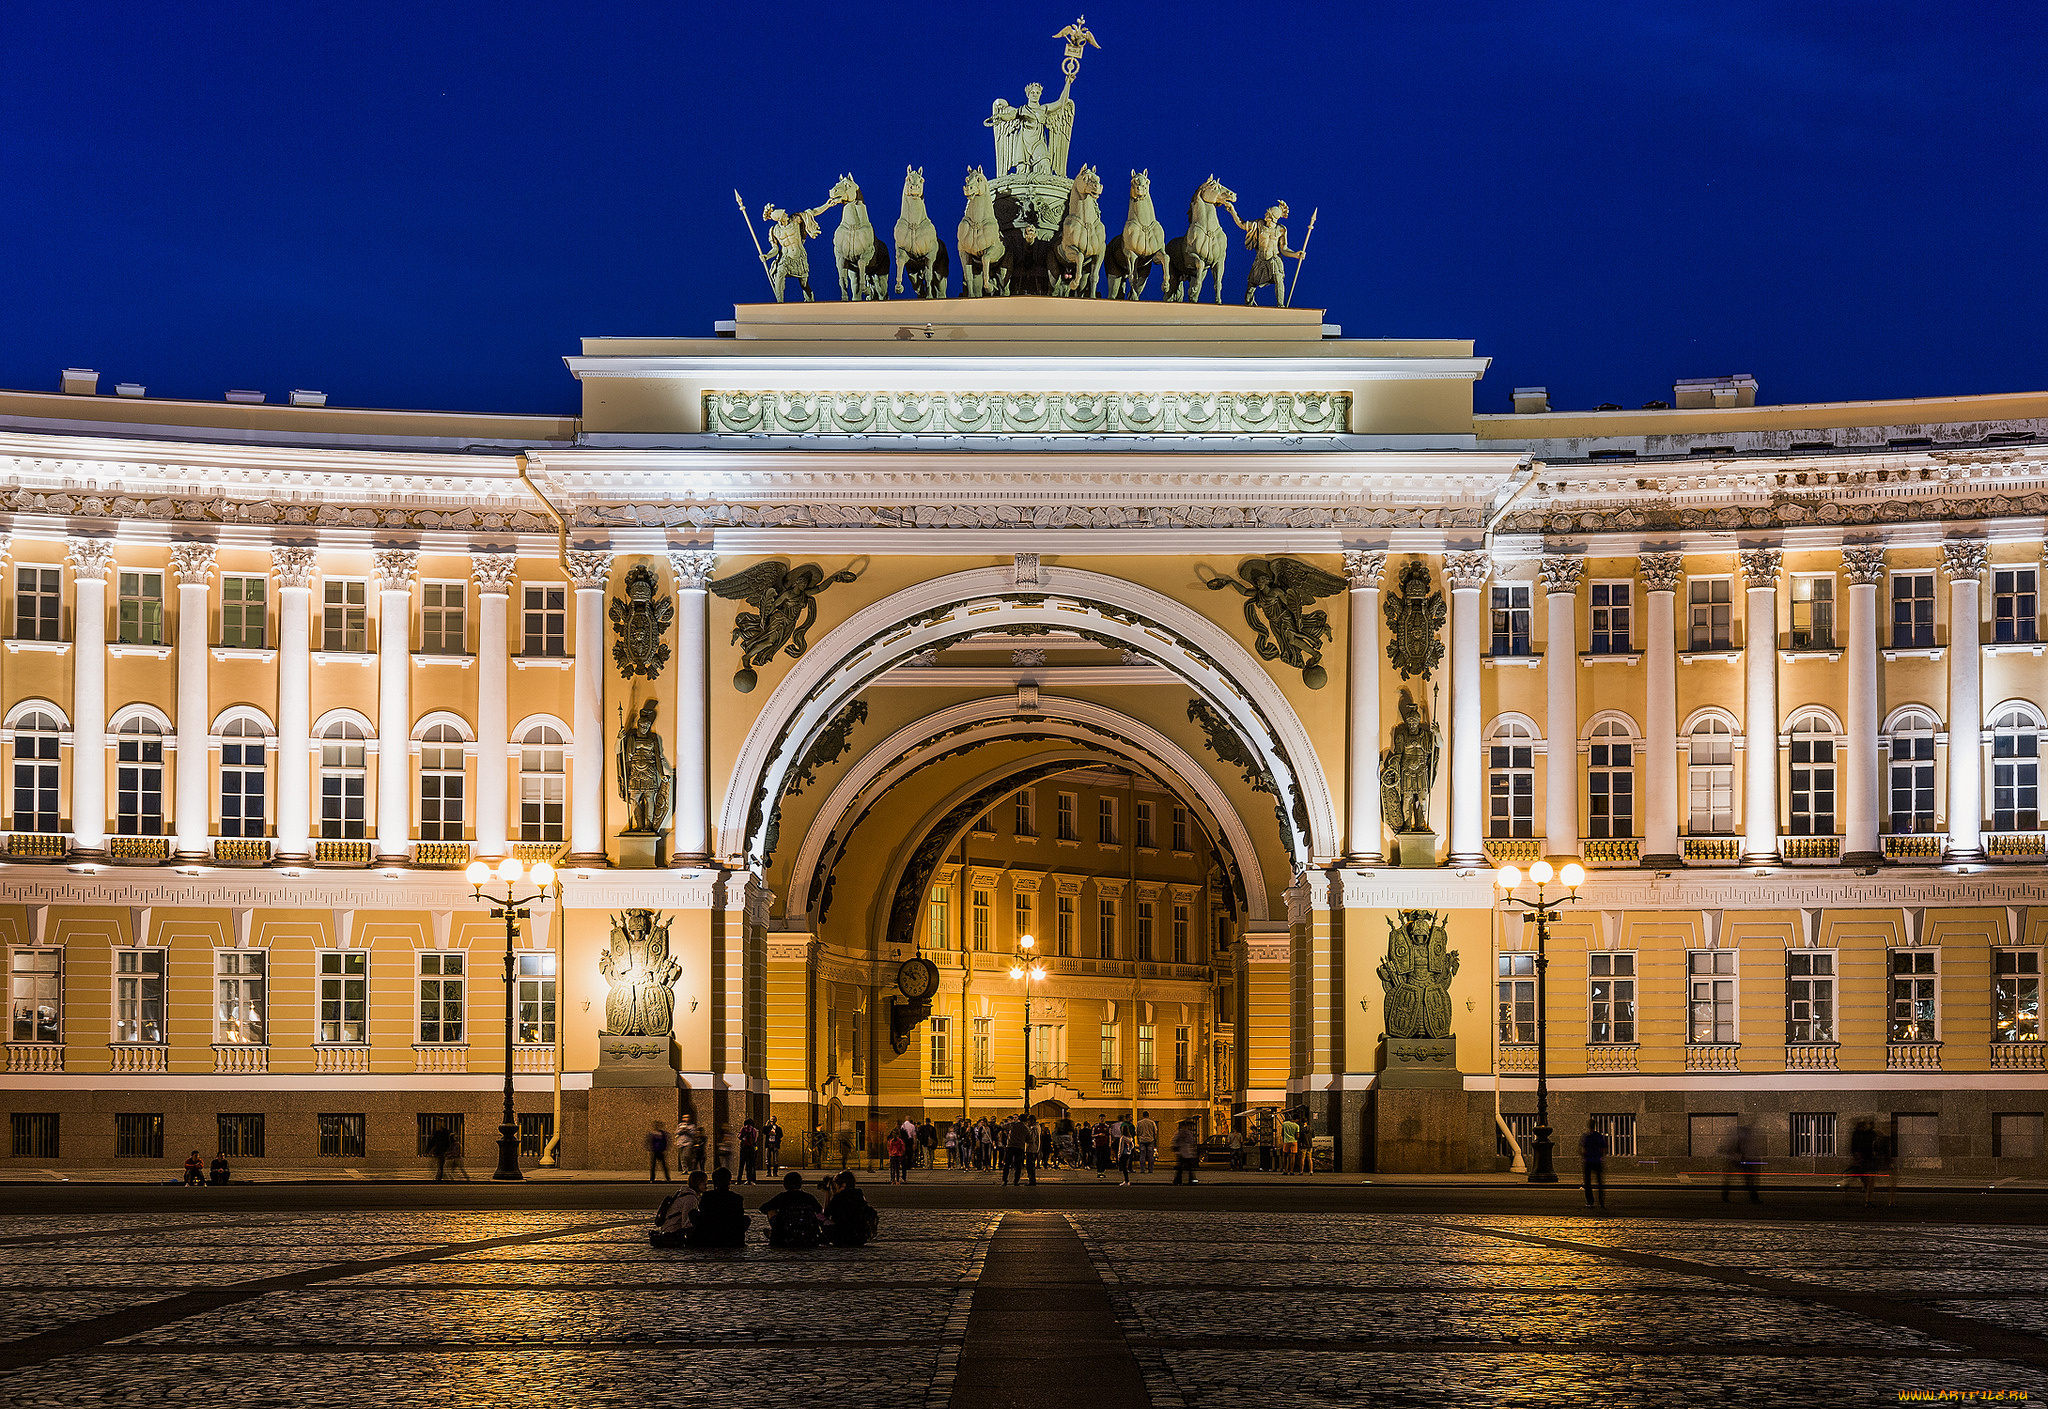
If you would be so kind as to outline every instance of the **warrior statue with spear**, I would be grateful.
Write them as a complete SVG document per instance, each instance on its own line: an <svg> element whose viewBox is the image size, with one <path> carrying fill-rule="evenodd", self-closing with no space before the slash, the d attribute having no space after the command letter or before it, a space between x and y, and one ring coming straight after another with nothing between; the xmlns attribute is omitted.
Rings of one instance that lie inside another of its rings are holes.
<svg viewBox="0 0 2048 1409"><path fill-rule="evenodd" d="M1283 259L1304 257L1305 251L1290 248L1287 243L1287 229L1280 221L1290 213L1286 202L1282 201L1269 208L1259 220L1248 222L1241 218L1233 205L1227 206L1234 221L1245 234L1246 247L1253 256L1247 279L1245 302L1247 306L1255 305L1257 290L1269 284L1275 288L1275 305L1283 307L1287 304Z"/></svg>

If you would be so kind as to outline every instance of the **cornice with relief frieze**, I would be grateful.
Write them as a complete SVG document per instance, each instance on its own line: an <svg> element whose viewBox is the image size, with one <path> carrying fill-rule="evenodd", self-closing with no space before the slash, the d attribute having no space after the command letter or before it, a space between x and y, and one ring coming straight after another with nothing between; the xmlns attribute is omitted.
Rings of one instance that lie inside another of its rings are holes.
<svg viewBox="0 0 2048 1409"><path fill-rule="evenodd" d="M211 871L194 877L166 868L109 868L89 874L73 873L57 867L8 866L5 890L12 904L74 906L152 906L166 909L257 908L273 909L434 910L467 910L475 906L470 888L460 873L403 872L395 877L372 871L287 870Z"/></svg>
<svg viewBox="0 0 2048 1409"><path fill-rule="evenodd" d="M1338 434L1348 430L1352 395L1341 391L1193 391L1189 392L1009 391L720 391L701 394L707 434L836 435L965 434L1083 435Z"/></svg>

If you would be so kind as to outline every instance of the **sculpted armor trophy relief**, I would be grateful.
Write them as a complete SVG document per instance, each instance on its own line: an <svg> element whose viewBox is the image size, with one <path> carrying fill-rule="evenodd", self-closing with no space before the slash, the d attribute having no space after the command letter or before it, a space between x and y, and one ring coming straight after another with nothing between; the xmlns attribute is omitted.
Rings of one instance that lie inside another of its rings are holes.
<svg viewBox="0 0 2048 1409"><path fill-rule="evenodd" d="M1285 224L1289 204L1279 199L1250 221L1238 215L1235 192L1210 174L1187 201L1185 233L1170 238L1154 207L1149 167L1131 166L1126 214L1119 225L1106 224L1099 204L1105 181L1091 164L1068 176L1077 112L1073 91L1085 52L1102 47L1081 17L1052 36L1063 43L1061 91L1049 100L1041 82L1026 83L1021 102L997 96L982 123L993 140L993 161L966 168L955 245L949 251L927 206L924 164L907 162L892 252L870 218L859 184L851 172L841 176L820 205L800 210L769 203L760 209L766 244L743 196L734 192L776 302L783 302L793 278L805 302L814 300L806 242L824 233L818 217L837 206L842 214L832 242L841 300L880 300L895 296L947 298L950 264L958 258L964 297L1023 295L1101 298L1104 277L1109 298L1139 299L1157 268L1164 301L1197 301L1212 274L1215 301L1221 303L1229 240L1217 214L1227 210L1250 257L1242 301L1253 306L1261 289L1272 288L1276 307L1290 306L1294 294L1283 261L1295 258L1297 283L1316 220L1313 213L1300 249L1292 248Z"/></svg>
<svg viewBox="0 0 2048 1409"><path fill-rule="evenodd" d="M670 1059L676 983L683 971L670 954L670 922L651 910L635 908L613 915L608 946L599 956L598 968L607 985L604 1029L599 1035L599 1066L592 1081L599 1086L674 1086L676 1077Z"/></svg>

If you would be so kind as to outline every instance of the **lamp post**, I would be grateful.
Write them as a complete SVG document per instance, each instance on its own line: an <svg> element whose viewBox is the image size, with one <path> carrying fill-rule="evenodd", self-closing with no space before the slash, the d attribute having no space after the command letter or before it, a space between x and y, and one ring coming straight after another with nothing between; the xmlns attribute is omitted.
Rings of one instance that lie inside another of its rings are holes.
<svg viewBox="0 0 2048 1409"><path fill-rule="evenodd" d="M1533 1146L1535 1156L1528 1173L1529 1183L1555 1184L1557 1179L1552 1160L1553 1150L1547 1100L1547 926L1551 913L1567 902L1578 900L1577 891L1586 876L1582 867L1576 860L1566 860L1556 869L1548 860L1539 860L1531 865L1527 878L1538 888L1535 901L1521 899L1512 893L1523 884L1523 872L1512 864L1502 866L1495 877L1505 903L1521 907L1535 914L1538 940L1536 968L1537 1107ZM1545 898L1544 889L1554 878L1565 887L1566 895L1554 900Z"/></svg>
<svg viewBox="0 0 2048 1409"><path fill-rule="evenodd" d="M527 872L516 856L507 856L495 870L484 860L473 861L464 873L472 886L474 901L491 907L491 918L505 920L505 1044L502 1122L499 1128L499 1162L492 1179L518 1181L524 1178L518 1164L519 1136L514 1106L514 1064L515 1002L517 982L515 949L518 920L531 918L531 903L545 898L555 878L554 868L546 861L539 861ZM495 877L504 887L504 896L486 895L483 888ZM532 894L518 897L514 891L523 878L536 888Z"/></svg>
<svg viewBox="0 0 2048 1409"><path fill-rule="evenodd" d="M1035 954L1035 938L1028 933L1018 937L1018 951L1009 976L1022 982L1024 1001L1023 1043L1023 1117L1028 1120L1031 1116L1033 1080L1030 1046L1031 1032L1031 983L1045 978L1045 971L1037 962Z"/></svg>

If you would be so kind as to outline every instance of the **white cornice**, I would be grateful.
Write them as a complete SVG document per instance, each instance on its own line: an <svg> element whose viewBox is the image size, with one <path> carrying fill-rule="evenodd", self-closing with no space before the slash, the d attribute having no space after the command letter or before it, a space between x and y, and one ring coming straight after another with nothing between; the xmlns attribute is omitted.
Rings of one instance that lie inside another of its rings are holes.
<svg viewBox="0 0 2048 1409"><path fill-rule="evenodd" d="M1177 356L1037 355L1021 352L1008 356L784 355L749 353L703 356L569 356L563 362L577 378L673 379L733 390L765 388L794 391L896 389L945 391L975 389L998 383L1008 390L1078 390L1099 388L1120 391L1317 389L1365 382L1440 379L1477 381L1492 360L1484 357L1303 357L1194 354Z"/></svg>

